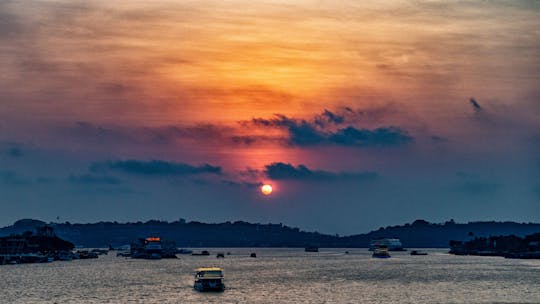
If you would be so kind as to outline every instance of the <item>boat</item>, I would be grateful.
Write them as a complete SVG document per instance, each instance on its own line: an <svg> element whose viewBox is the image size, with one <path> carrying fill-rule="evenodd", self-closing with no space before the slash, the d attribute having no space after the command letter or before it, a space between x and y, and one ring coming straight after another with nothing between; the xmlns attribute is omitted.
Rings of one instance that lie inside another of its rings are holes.
<svg viewBox="0 0 540 304"><path fill-rule="evenodd" d="M305 252L319 252L319 248L314 246L307 246L309 247L305 247Z"/></svg>
<svg viewBox="0 0 540 304"><path fill-rule="evenodd" d="M208 256L211 254L208 251L204 250L199 253L192 253L192 256Z"/></svg>
<svg viewBox="0 0 540 304"><path fill-rule="evenodd" d="M372 257L377 258L388 258L392 257L390 256L388 248L383 246L381 246L376 248L375 247L374 253L373 251Z"/></svg>
<svg viewBox="0 0 540 304"><path fill-rule="evenodd" d="M132 243L130 246L131 256L132 258L155 259L160 259L163 252L163 249L161 243L161 239L158 237L149 237L145 238L141 238L136 242Z"/></svg>
<svg viewBox="0 0 540 304"><path fill-rule="evenodd" d="M257 257L256 253L251 253L250 256L252 258L256 258Z"/></svg>
<svg viewBox="0 0 540 304"><path fill-rule="evenodd" d="M194 289L202 292L205 291L223 291L225 288L224 282L223 271L221 268L213 267L205 267L196 269L195 279L194 284Z"/></svg>
<svg viewBox="0 0 540 304"><path fill-rule="evenodd" d="M140 238L137 242L130 244L130 252L132 258L156 259L167 258L177 258L176 254L177 252L176 243L173 241L165 241L158 237L148 237L146 238Z"/></svg>
<svg viewBox="0 0 540 304"><path fill-rule="evenodd" d="M224 258L225 256L225 254L223 253L217 253L216 258Z"/></svg>
<svg viewBox="0 0 540 304"><path fill-rule="evenodd" d="M192 250L186 249L178 249L176 253L179 254L192 254L193 252Z"/></svg>
<svg viewBox="0 0 540 304"><path fill-rule="evenodd" d="M397 238L382 238L378 239L375 239L370 241L369 249L370 251L374 251L377 247L382 247L382 246L386 247L389 251L405 251L407 250L403 248L401 241Z"/></svg>
<svg viewBox="0 0 540 304"><path fill-rule="evenodd" d="M412 251L411 251L410 255L429 255L427 254L429 253L420 251L414 250Z"/></svg>
<svg viewBox="0 0 540 304"><path fill-rule="evenodd" d="M98 258L98 254L97 253L86 250L79 250L75 253L79 256L79 259L91 259Z"/></svg>

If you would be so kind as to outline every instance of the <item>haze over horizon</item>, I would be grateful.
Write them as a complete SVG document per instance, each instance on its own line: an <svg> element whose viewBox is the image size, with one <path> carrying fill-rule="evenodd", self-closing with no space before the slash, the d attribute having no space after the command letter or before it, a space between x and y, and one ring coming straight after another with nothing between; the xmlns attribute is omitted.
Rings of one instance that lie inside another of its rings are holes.
<svg viewBox="0 0 540 304"><path fill-rule="evenodd" d="M24 218L69 222L176 220L211 222L237 221L281 223L311 231L345 234L363 233L379 227L408 223L415 220L468 222L482 220L540 222L540 1L384 1L231 1L155 1L148 3L93 1L0 1L0 219L0 227ZM272 185L272 193L263 196L259 188L264 184Z"/></svg>

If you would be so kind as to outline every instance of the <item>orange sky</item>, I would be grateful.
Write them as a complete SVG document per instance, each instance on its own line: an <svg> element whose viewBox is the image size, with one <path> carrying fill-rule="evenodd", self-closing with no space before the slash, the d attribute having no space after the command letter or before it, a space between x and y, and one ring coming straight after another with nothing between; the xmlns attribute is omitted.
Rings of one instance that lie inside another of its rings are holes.
<svg viewBox="0 0 540 304"><path fill-rule="evenodd" d="M160 1L149 3L97 1L90 2L48 1L27 5L19 1L2 4L24 21L20 34L15 30L9 34L13 44L3 47L2 65L4 70L1 86L4 91L27 101L8 102L13 113L33 111L47 117L70 114L81 119L156 125L192 121L233 121L281 113L294 116L309 114L337 106L369 107L374 104L401 103L429 119L434 113L438 118L460 113L463 100L469 97L496 99L515 104L528 104L527 96L536 92L537 77L532 74L540 68L537 40L530 38L538 35L539 22L535 17L536 11L520 7L474 2L449 5L442 1L419 3L404 1L387 1L380 3L317 1L242 1L176 2ZM43 100L55 107L55 111L43 106ZM15 85L30 78L23 88ZM432 99L437 99L436 109Z"/></svg>

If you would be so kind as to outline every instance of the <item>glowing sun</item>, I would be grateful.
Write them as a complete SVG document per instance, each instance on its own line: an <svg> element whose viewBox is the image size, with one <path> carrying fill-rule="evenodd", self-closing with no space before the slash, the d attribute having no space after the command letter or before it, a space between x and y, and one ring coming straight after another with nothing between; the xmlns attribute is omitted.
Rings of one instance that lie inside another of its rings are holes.
<svg viewBox="0 0 540 304"><path fill-rule="evenodd" d="M271 194L273 190L272 186L268 184L264 184L261 188L261 192L265 195L269 195Z"/></svg>

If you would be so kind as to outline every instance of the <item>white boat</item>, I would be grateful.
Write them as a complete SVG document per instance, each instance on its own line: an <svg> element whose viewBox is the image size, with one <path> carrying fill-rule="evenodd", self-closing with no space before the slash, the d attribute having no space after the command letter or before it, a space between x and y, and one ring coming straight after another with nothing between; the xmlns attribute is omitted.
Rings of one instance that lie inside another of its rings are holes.
<svg viewBox="0 0 540 304"><path fill-rule="evenodd" d="M400 240L397 238L382 238L380 239L376 239L371 241L369 246L369 250L372 251L379 247L385 247L390 251L405 251Z"/></svg>
<svg viewBox="0 0 540 304"><path fill-rule="evenodd" d="M223 282L224 277L223 276L223 271L221 268L213 267L206 267L204 268L200 268L196 269L194 288L199 291L222 291L226 288Z"/></svg>

